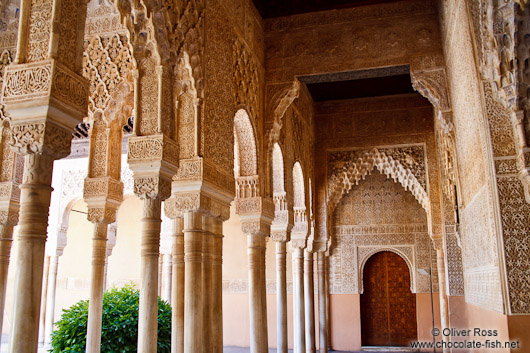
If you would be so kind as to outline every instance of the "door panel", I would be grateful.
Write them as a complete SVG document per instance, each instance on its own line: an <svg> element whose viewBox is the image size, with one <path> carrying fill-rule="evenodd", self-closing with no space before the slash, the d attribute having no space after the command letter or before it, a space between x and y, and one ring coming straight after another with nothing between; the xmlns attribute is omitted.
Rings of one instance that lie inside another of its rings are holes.
<svg viewBox="0 0 530 353"><path fill-rule="evenodd" d="M409 342L417 339L416 300L415 295L410 290L410 277L408 267L404 260L399 256L391 252L379 252L370 257L365 265L363 275L364 292L360 297L361 311L361 330L362 346L408 346Z"/></svg>

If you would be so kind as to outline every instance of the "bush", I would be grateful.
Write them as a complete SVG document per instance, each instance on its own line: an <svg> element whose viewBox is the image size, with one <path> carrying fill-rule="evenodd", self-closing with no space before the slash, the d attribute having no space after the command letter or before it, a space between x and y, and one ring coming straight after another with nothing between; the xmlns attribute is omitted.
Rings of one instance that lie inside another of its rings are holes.
<svg viewBox="0 0 530 353"><path fill-rule="evenodd" d="M128 285L120 289L115 288L104 293L103 302L101 348L101 353L116 353L137 352L139 291L132 286ZM68 309L64 310L61 319L55 324L56 328L52 335L52 347L50 352L57 353L77 353L85 352L88 314L88 300L84 300L77 303ZM169 352L171 340L171 308L169 304L158 298L158 352Z"/></svg>

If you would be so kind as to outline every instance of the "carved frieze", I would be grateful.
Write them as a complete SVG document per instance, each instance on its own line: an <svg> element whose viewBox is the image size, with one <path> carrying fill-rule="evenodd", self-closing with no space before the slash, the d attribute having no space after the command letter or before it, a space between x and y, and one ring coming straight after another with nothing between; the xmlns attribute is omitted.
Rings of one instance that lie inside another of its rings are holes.
<svg viewBox="0 0 530 353"><path fill-rule="evenodd" d="M6 69L3 91L5 105L15 121L19 115L26 113L23 111L31 106L52 105L59 109L68 111L74 118L80 119L86 115L88 100L88 82L82 77L76 74L66 67L54 60L47 60L38 62L26 64L10 65ZM72 128L76 125L77 121L68 121Z"/></svg>

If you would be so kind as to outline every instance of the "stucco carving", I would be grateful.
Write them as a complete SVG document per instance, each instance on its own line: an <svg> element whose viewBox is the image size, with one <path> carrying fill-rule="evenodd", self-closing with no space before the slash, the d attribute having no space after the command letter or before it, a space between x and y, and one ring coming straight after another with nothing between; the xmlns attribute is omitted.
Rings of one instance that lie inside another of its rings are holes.
<svg viewBox="0 0 530 353"><path fill-rule="evenodd" d="M429 208L429 198L425 188L426 183L425 176L425 158L422 146L415 146L413 147L408 147L385 149L359 150L347 152L337 152L330 154L329 158L330 164L328 180L328 195L327 199L331 212L335 208L341 197L368 175L375 167L381 172L399 182L404 188L412 193L425 210Z"/></svg>

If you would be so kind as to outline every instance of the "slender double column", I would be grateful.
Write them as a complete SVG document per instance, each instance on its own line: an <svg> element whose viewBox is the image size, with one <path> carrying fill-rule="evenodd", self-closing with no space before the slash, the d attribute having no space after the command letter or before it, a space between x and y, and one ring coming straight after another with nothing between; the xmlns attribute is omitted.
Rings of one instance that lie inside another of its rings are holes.
<svg viewBox="0 0 530 353"><path fill-rule="evenodd" d="M105 273L107 253L107 235L108 223L100 222L94 224L94 232L92 250L92 262L91 285L88 316L86 349L87 353L99 353L101 345L102 315L103 303L103 298L105 283Z"/></svg>
<svg viewBox="0 0 530 353"><path fill-rule="evenodd" d="M4 314L7 283L8 270L10 258L12 242L13 230L13 225L0 225L0 335L3 327L3 322Z"/></svg>
<svg viewBox="0 0 530 353"><path fill-rule="evenodd" d="M330 276L330 269L329 256L325 255L325 276L324 280L325 284L325 291L326 301L325 299L326 306L325 310L326 320L327 338L327 342L328 350L331 350L331 336L330 313L330 284L329 280Z"/></svg>
<svg viewBox="0 0 530 353"><path fill-rule="evenodd" d="M185 270L184 321L185 325L184 334L184 353L193 353L202 352L203 348L203 330L204 324L202 286L202 258L203 244L202 213L195 211L186 211L184 214L184 230Z"/></svg>
<svg viewBox="0 0 530 353"><path fill-rule="evenodd" d="M442 330L448 328L449 328L449 323L448 302L446 292L445 267L445 261L443 243L443 239L440 239L434 242L438 243L436 247L437 261L438 279L439 287L440 309L440 316L441 326ZM445 341L450 341L450 336L446 335L442 335L442 339ZM443 349L444 352L450 350Z"/></svg>
<svg viewBox="0 0 530 353"><path fill-rule="evenodd" d="M304 285L305 301L304 300L305 307L305 330L306 352L309 353L315 353L315 325L314 302L314 281L313 277L314 273L313 266L314 258L313 253L309 251L304 251Z"/></svg>
<svg viewBox="0 0 530 353"><path fill-rule="evenodd" d="M172 313L171 353L184 353L184 288L185 284L184 275L185 268L184 263L184 247L183 218L177 216L174 220L173 248L172 253L173 257L172 266L172 289L171 293Z"/></svg>
<svg viewBox="0 0 530 353"><path fill-rule="evenodd" d="M39 345L44 344L45 336L46 314L46 308L48 280L49 276L50 256L46 255L45 260L43 271L43 281L41 299L41 306L39 324L39 340L38 338ZM1 323L0 326L1 328Z"/></svg>
<svg viewBox="0 0 530 353"><path fill-rule="evenodd" d="M139 317L138 352L157 352L157 346L158 303L158 266L160 239L161 221L161 200L154 198L144 198L143 203L142 234L141 249L141 281L139 305Z"/></svg>
<svg viewBox="0 0 530 353"><path fill-rule="evenodd" d="M54 323L55 306L56 292L56 285L59 259L59 255L55 254L50 256L49 265L48 278L47 282L46 311L45 318L44 341L44 346L47 347L51 346L51 336L53 331Z"/></svg>
<svg viewBox="0 0 530 353"><path fill-rule="evenodd" d="M212 325L211 333L212 337L212 353L223 353L223 332L222 299L222 244L223 240L222 229L222 220L219 218L214 218L212 226L213 240L211 257L212 265L212 282L211 295L212 315L211 319Z"/></svg>
<svg viewBox="0 0 530 353"><path fill-rule="evenodd" d="M25 161L23 183L21 187L21 197L17 260L16 266L17 270L16 276L14 312L9 352L14 353L30 353L36 351L38 344L38 332L43 272L48 215L52 188L51 183L53 160L51 156L44 154L30 154L25 156Z"/></svg>
<svg viewBox="0 0 530 353"><path fill-rule="evenodd" d="M294 311L293 315L294 319L294 353L306 353L305 334L305 318L304 295L304 248L295 247L293 254L293 289L294 298L293 296Z"/></svg>
<svg viewBox="0 0 530 353"><path fill-rule="evenodd" d="M328 353L328 342L326 315L327 300L326 273L326 260L324 252L317 252L317 265L318 287L319 320L319 353Z"/></svg>
<svg viewBox="0 0 530 353"><path fill-rule="evenodd" d="M287 291L286 268L286 241L276 241L276 270L277 292L277 353L288 353L288 341L287 318Z"/></svg>
<svg viewBox="0 0 530 353"><path fill-rule="evenodd" d="M203 331L204 335L203 342L203 353L211 353L213 350L213 340L212 333L213 329L212 320L213 316L212 289L212 274L213 264L212 259L213 251L214 229L213 218L207 215L203 215L203 237L202 252L203 250L202 259L202 285L203 307L203 324L204 322Z"/></svg>
<svg viewBox="0 0 530 353"><path fill-rule="evenodd" d="M265 263L266 237L260 234L247 234L247 250L249 266L249 293L250 315L250 326L251 338L250 343L251 353L268 353L268 347L267 319L266 298Z"/></svg>
<svg viewBox="0 0 530 353"><path fill-rule="evenodd" d="M163 280L162 293L161 298L166 301L171 301L172 281L172 254L163 254Z"/></svg>

